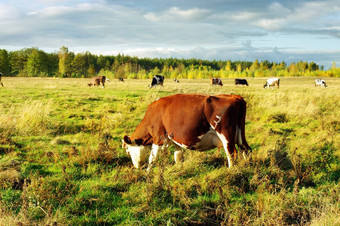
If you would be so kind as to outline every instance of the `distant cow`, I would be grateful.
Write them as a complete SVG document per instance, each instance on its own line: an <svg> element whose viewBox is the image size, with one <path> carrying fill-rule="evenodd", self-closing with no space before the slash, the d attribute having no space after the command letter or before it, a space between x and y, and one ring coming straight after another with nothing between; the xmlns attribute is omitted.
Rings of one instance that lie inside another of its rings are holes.
<svg viewBox="0 0 340 226"><path fill-rule="evenodd" d="M247 80L245 79L235 79L235 85L244 85L249 86Z"/></svg>
<svg viewBox="0 0 340 226"><path fill-rule="evenodd" d="M157 85L161 85L163 88L164 76L160 75L157 75L153 77L151 85L148 87L151 88L154 86L156 87Z"/></svg>
<svg viewBox="0 0 340 226"><path fill-rule="evenodd" d="M4 87L3 83L1 81L2 73L0 71L0 83L2 87Z"/></svg>
<svg viewBox="0 0 340 226"><path fill-rule="evenodd" d="M135 131L130 137L124 135L123 143L123 147L131 156L134 165L137 169L143 165L150 150L148 170L150 170L159 150L163 150L170 145L175 145L176 150L187 149L204 151L212 149L216 147L223 147L227 156L229 167L233 166L231 157L235 157L236 153L235 144L246 154L248 150L251 151L245 137L246 103L242 97L237 95L218 95L214 96L194 94L177 94L161 98L149 105L142 121ZM181 153L177 151L174 155L176 161L181 159Z"/></svg>
<svg viewBox="0 0 340 226"><path fill-rule="evenodd" d="M119 81L124 82L124 79L122 78L118 78Z"/></svg>
<svg viewBox="0 0 340 226"><path fill-rule="evenodd" d="M105 82L108 81L110 81L104 76L95 76L97 77L93 77L88 85L88 86L92 87L90 86L97 86L102 85L103 89L105 86Z"/></svg>
<svg viewBox="0 0 340 226"><path fill-rule="evenodd" d="M322 79L316 79L315 82L315 86L327 87L326 82Z"/></svg>
<svg viewBox="0 0 340 226"><path fill-rule="evenodd" d="M268 79L264 85L264 88L271 87L273 88L275 85L278 89L279 88L280 80L279 78L270 78L272 79Z"/></svg>
<svg viewBox="0 0 340 226"><path fill-rule="evenodd" d="M221 79L217 78L212 78L211 81L211 85L216 85L223 86L222 81Z"/></svg>
<svg viewBox="0 0 340 226"><path fill-rule="evenodd" d="M179 80L178 79L174 79L174 82L179 83Z"/></svg>

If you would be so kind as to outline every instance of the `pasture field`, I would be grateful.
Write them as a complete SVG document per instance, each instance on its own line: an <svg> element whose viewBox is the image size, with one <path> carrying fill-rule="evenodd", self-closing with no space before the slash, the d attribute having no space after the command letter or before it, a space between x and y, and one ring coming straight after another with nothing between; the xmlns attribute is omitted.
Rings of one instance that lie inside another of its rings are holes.
<svg viewBox="0 0 340 226"><path fill-rule="evenodd" d="M149 89L150 80L128 80L124 82L112 81L106 84L106 88L86 86L90 79L54 78L2 78L5 87L0 87L0 225L189 225L340 225L340 78L327 78L327 88L314 87L314 78L281 78L280 89L262 89L266 78L247 78L250 86L234 86L234 79L222 79L224 87L211 86L209 80L181 80L178 84L167 78L163 88ZM125 134L131 135L142 119L148 105L158 98L176 93L239 94L247 101L246 138L253 151L248 160L238 158L234 167L228 169L225 153L214 150L206 152L185 151L183 163L174 164L172 148L160 153L153 170L148 174L144 169L138 170L133 168L130 158L121 147L121 140Z"/></svg>

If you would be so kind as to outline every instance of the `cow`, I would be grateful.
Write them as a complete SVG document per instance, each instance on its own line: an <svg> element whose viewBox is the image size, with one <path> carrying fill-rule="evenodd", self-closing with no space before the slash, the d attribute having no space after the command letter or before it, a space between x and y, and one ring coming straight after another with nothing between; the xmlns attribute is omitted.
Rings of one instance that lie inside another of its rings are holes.
<svg viewBox="0 0 340 226"><path fill-rule="evenodd" d="M322 79L316 79L315 82L315 87L318 86L323 87L327 87L326 82Z"/></svg>
<svg viewBox="0 0 340 226"><path fill-rule="evenodd" d="M211 81L211 85L218 85L223 86L222 81L221 79L217 78L212 78Z"/></svg>
<svg viewBox="0 0 340 226"><path fill-rule="evenodd" d="M90 86L97 86L102 85L103 89L105 86L105 82L108 81L110 81L104 76L97 76L93 77L88 85L88 86L92 87Z"/></svg>
<svg viewBox="0 0 340 226"><path fill-rule="evenodd" d="M172 80L177 83L179 83L179 80L177 79Z"/></svg>
<svg viewBox="0 0 340 226"><path fill-rule="evenodd" d="M267 88L271 87L274 88L272 87L277 86L277 88L279 88L280 80L279 78L272 78L268 79L264 85L264 88L269 87Z"/></svg>
<svg viewBox="0 0 340 226"><path fill-rule="evenodd" d="M231 156L236 157L236 152L235 145L237 145L244 155L251 150L246 140L245 135L246 102L241 96L235 95L219 95L213 96L197 94L177 94L161 98L149 105L142 121L129 138L126 134L122 140L122 146L131 157L134 167L138 168L142 166L146 159L147 153L151 150L149 157L148 166L147 170L150 170L157 156L158 151L166 149L170 145L174 145L176 150L174 158L181 159L182 154L177 150L185 149L205 151L210 149L223 147L226 153L229 167L233 166Z"/></svg>
<svg viewBox="0 0 340 226"><path fill-rule="evenodd" d="M163 88L164 76L160 75L155 75L157 76L153 76L152 82L149 86L149 88L152 88L153 86L156 87L157 85L161 85Z"/></svg>
<svg viewBox="0 0 340 226"><path fill-rule="evenodd" d="M245 79L235 79L235 85L244 85L249 86L247 80Z"/></svg>
<svg viewBox="0 0 340 226"><path fill-rule="evenodd" d="M123 78L119 77L121 78L118 78L118 81L123 82L125 82Z"/></svg>
<svg viewBox="0 0 340 226"><path fill-rule="evenodd" d="M3 88L4 86L1 80L2 74L0 71L0 83Z"/></svg>

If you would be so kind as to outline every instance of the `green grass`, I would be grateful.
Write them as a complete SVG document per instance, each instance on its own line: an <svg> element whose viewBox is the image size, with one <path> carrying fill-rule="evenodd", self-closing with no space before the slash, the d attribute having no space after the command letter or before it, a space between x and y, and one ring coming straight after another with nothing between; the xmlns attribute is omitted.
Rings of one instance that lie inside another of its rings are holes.
<svg viewBox="0 0 340 226"><path fill-rule="evenodd" d="M327 78L327 88L314 87L314 78L282 78L280 89L262 89L265 78L248 78L249 87L233 86L233 79L223 79L224 87L210 86L209 80L182 80L176 84L170 79L165 81L164 88L148 89L149 80L127 80L123 83L115 80L107 84L105 89L94 87L86 87L89 79L33 78L3 78L4 87L0 91L0 225L27 224L64 224L68 225L91 224L139 225L185 225L189 224L268 225L296 224L329 225L340 224L339 186L340 168L340 135L339 131L340 99L340 79ZM230 169L226 167L226 154L215 150L204 152L186 151L184 163L174 164L172 147L161 153L151 173L133 168L130 158L121 147L121 140L124 135L131 135L142 119L149 104L158 98L177 93L240 94L247 102L246 138L253 150L249 160L238 159L236 165Z"/></svg>

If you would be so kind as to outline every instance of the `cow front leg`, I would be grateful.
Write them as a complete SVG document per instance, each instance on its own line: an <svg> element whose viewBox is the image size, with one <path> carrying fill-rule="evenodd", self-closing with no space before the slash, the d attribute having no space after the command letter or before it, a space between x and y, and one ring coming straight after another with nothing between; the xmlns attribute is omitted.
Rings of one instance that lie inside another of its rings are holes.
<svg viewBox="0 0 340 226"><path fill-rule="evenodd" d="M148 166L147 171L150 171L152 167L154 162L157 157L158 152L160 148L160 146L155 144L152 144L152 147L151 152L149 158L149 162Z"/></svg>

